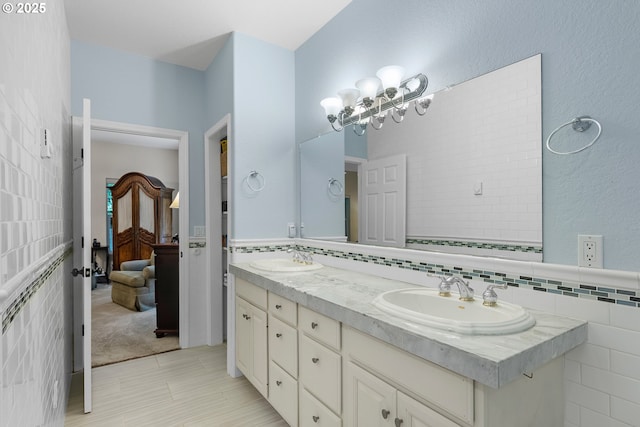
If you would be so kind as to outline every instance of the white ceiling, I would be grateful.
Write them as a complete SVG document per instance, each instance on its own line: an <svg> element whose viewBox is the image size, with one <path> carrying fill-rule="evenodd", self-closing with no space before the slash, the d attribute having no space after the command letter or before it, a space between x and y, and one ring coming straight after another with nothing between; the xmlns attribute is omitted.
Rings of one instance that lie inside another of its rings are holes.
<svg viewBox="0 0 640 427"><path fill-rule="evenodd" d="M72 39L109 47L200 70L207 68L231 32L237 31L290 50L295 50L344 8L352 0L64 0L70 34Z"/></svg>

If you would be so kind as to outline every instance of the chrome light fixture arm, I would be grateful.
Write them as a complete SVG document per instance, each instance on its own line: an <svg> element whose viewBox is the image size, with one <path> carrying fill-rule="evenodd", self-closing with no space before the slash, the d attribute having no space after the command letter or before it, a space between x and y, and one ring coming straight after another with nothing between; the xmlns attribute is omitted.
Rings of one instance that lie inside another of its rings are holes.
<svg viewBox="0 0 640 427"><path fill-rule="evenodd" d="M396 104L393 99L388 99L383 90L377 96L379 102L374 102L372 107L366 109L360 114L349 116L342 113L338 119L339 124L343 127L357 123L372 116L372 123L378 120L380 125L383 122L380 119L381 114L391 109L396 109L400 108ZM403 90L403 104L420 99L426 90L428 83L428 79L424 74L420 73L401 82L399 89ZM408 84L414 80L418 80L418 85L414 90L409 89ZM333 123L332 126L336 129Z"/></svg>

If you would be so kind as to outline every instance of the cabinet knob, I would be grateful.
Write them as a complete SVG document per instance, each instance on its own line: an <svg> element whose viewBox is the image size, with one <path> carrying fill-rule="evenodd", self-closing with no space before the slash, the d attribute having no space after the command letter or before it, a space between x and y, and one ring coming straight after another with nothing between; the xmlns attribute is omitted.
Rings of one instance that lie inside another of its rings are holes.
<svg viewBox="0 0 640 427"><path fill-rule="evenodd" d="M251 317L246 314L243 314L243 318L247 320L249 320Z"/></svg>
<svg viewBox="0 0 640 427"><path fill-rule="evenodd" d="M283 383L280 381L276 381L276 385L279 386Z"/></svg>
<svg viewBox="0 0 640 427"><path fill-rule="evenodd" d="M319 362L319 358L315 358L315 357L311 359L314 364L317 364Z"/></svg>
<svg viewBox="0 0 640 427"><path fill-rule="evenodd" d="M312 329L316 329L318 327L318 323L314 322L312 322L311 325Z"/></svg>
<svg viewBox="0 0 640 427"><path fill-rule="evenodd" d="M316 415L312 416L312 418L315 424L316 423L319 421L319 416L314 416Z"/></svg>
<svg viewBox="0 0 640 427"><path fill-rule="evenodd" d="M397 427L401 427L402 423L403 425L403 420L399 418L396 417L394 421L395 422L395 426Z"/></svg>
<svg viewBox="0 0 640 427"><path fill-rule="evenodd" d="M280 333L276 333L276 337L278 338L282 337L282 334Z"/></svg>
<svg viewBox="0 0 640 427"><path fill-rule="evenodd" d="M385 409L382 409L382 415L383 419L387 419L390 413L391 412Z"/></svg>
<svg viewBox="0 0 640 427"><path fill-rule="evenodd" d="M280 309L283 307L279 304L277 304L276 303L275 308L279 310Z"/></svg>

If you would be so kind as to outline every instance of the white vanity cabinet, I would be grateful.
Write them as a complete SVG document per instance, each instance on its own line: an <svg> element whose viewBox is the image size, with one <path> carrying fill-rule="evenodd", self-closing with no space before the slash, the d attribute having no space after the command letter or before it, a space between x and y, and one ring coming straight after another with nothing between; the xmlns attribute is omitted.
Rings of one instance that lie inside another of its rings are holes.
<svg viewBox="0 0 640 427"><path fill-rule="evenodd" d="M318 302L301 295L299 304L250 283L236 275L236 363L238 368L292 427L380 427L484 427L507 426L545 427L562 425L564 418L564 357L554 357L532 372L526 372L514 379L513 374L496 389L430 361L434 360L451 367L473 360L465 354L429 343L429 360L418 356L423 350L424 341L419 335L396 336L375 324L362 324L370 318L350 319L340 311L334 319L304 306L302 300L314 307ZM489 363L471 369L489 369L491 375L500 378L504 372ZM499 344L506 348L510 342L525 339L523 335L499 337ZM395 341L415 350L416 354L395 346ZM352 328L351 324L360 325L372 335ZM325 312L334 313L338 304L333 303ZM478 377L487 376L484 371L473 372ZM469 372L463 364L458 372ZM560 345L556 340L543 345ZM539 366L537 360L530 360L533 366ZM526 339L536 339L529 333ZM531 353L533 359L539 355Z"/></svg>
<svg viewBox="0 0 640 427"><path fill-rule="evenodd" d="M236 343L236 363L238 368L245 376L265 398L268 394L267 324L267 291L237 277L235 282L236 292L236 329L235 333Z"/></svg>

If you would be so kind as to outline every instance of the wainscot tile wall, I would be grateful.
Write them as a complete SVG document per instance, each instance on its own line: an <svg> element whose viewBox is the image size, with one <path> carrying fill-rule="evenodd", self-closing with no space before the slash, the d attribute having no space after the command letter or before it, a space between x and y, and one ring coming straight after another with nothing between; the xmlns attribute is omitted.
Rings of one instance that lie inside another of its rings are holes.
<svg viewBox="0 0 640 427"><path fill-rule="evenodd" d="M640 426L640 279L637 272L589 269L569 266L399 249L306 240L300 239L287 242L231 241L232 262L244 262L259 258L288 256L285 251L291 247L312 253L315 260L326 265L372 274L406 282L410 285L437 286L439 275L455 274L470 280L477 293L484 291L484 283L506 283L510 288L498 292L501 299L519 304L529 308L589 321L589 340L565 356L565 427L619 427Z"/></svg>
<svg viewBox="0 0 640 427"><path fill-rule="evenodd" d="M0 145L0 314L2 318L2 334L0 338L0 427L29 426L63 426L72 359L72 301L71 258L72 193L71 189L72 163L70 132L70 55L69 38L63 2L46 2L46 12L36 15L3 13L0 17ZM51 157L41 157L41 136L45 128L49 130Z"/></svg>

